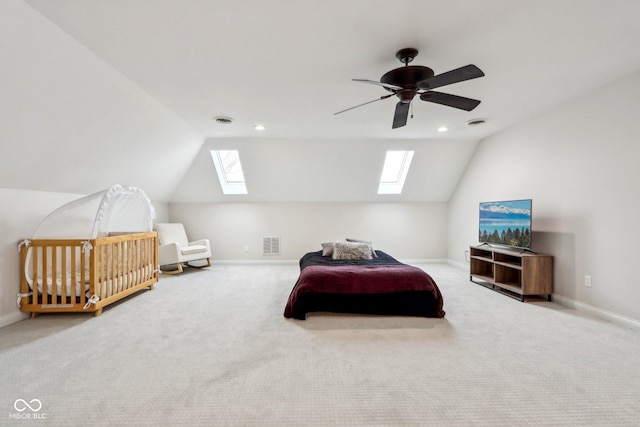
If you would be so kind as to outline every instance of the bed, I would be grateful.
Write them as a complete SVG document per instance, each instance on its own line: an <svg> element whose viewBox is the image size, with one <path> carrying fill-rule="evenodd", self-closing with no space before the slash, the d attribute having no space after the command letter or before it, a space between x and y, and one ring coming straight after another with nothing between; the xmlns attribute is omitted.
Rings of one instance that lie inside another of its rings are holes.
<svg viewBox="0 0 640 427"><path fill-rule="evenodd" d="M440 318L444 316L442 295L435 281L425 272L418 268L404 264L382 251L371 249L374 255L369 259L334 259L330 256L323 256L323 251L309 252L300 259L300 274L290 294L284 312L284 317L304 320L309 312L327 312L413 316Z"/></svg>
<svg viewBox="0 0 640 427"><path fill-rule="evenodd" d="M156 232L118 234L92 239L41 239L25 240L20 244L21 274L21 291L18 295L18 304L23 312L30 312L33 318L42 312L93 312L95 316L100 315L104 307L146 288L152 289L154 284L158 281L158 241Z"/></svg>

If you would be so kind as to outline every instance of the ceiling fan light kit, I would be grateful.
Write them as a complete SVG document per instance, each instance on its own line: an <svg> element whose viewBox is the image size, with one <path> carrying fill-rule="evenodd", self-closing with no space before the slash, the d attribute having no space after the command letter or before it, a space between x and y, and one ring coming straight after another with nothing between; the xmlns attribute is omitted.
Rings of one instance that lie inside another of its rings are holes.
<svg viewBox="0 0 640 427"><path fill-rule="evenodd" d="M355 81L379 85L392 94L334 113L339 114L370 103L388 98L394 95L398 97L399 101L396 105L393 121L392 128L398 128L406 125L410 104L417 94L422 101L435 103L467 111L471 111L481 103L477 100L431 90L439 87L485 76L483 72L476 66L472 64L437 75L430 67L409 65L418 54L418 50L414 48L407 48L397 51L396 56L405 66L394 69L386 73L377 81L362 79L352 79Z"/></svg>

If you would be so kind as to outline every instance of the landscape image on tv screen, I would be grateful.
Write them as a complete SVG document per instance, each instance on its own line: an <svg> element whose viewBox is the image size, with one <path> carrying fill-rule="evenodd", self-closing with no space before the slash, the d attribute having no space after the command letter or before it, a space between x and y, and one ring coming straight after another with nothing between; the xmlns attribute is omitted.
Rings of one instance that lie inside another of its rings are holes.
<svg viewBox="0 0 640 427"><path fill-rule="evenodd" d="M479 242L484 243L501 245L531 249L531 210L532 202L530 198L525 200L519 200L492 202L480 202L479 230Z"/></svg>

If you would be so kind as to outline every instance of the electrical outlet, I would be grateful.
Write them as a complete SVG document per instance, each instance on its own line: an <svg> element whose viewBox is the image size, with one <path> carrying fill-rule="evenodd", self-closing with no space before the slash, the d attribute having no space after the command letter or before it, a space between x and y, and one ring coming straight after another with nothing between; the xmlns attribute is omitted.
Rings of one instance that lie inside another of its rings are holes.
<svg viewBox="0 0 640 427"><path fill-rule="evenodd" d="M249 249L248 245L245 245L243 249L243 250L246 254L249 250Z"/></svg>
<svg viewBox="0 0 640 427"><path fill-rule="evenodd" d="M584 285L587 287L591 287L592 285L592 277L589 275L585 275L584 280Z"/></svg>

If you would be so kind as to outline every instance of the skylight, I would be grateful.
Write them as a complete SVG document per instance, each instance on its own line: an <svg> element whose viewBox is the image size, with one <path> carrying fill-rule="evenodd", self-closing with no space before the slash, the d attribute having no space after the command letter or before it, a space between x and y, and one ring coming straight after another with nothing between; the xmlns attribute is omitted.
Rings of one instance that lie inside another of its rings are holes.
<svg viewBox="0 0 640 427"><path fill-rule="evenodd" d="M247 194L247 190L246 186L238 150L212 150L211 154L218 176L222 188L223 194Z"/></svg>
<svg viewBox="0 0 640 427"><path fill-rule="evenodd" d="M378 194L401 194L404 183L410 166L414 151L387 151L378 190Z"/></svg>

